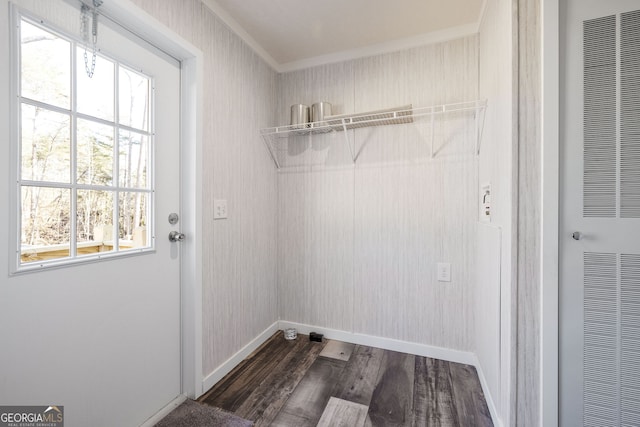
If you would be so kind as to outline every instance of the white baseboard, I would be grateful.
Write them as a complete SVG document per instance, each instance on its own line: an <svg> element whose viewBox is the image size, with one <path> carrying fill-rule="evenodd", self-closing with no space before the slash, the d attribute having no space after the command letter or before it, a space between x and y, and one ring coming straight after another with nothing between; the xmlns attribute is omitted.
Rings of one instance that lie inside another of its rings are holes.
<svg viewBox="0 0 640 427"><path fill-rule="evenodd" d="M171 412L185 401L188 398L182 394L175 399L155 414L144 422L140 427L152 427L154 426Z"/></svg>
<svg viewBox="0 0 640 427"><path fill-rule="evenodd" d="M274 322L273 324L231 357L221 365L203 379L203 392L205 393L241 362L274 334L278 329L279 322Z"/></svg>
<svg viewBox="0 0 640 427"><path fill-rule="evenodd" d="M493 399L491 394L484 374L480 363L478 358L474 354L475 361L473 364L476 369L483 391L487 405L489 409L493 423L495 427L503 427L503 423L499 416Z"/></svg>
<svg viewBox="0 0 640 427"><path fill-rule="evenodd" d="M327 338L361 345L365 345L383 349L428 357L476 366L477 359L474 353L415 343L393 339L355 333L285 321L279 321L279 329L294 328L300 333L305 334L312 332L322 333Z"/></svg>

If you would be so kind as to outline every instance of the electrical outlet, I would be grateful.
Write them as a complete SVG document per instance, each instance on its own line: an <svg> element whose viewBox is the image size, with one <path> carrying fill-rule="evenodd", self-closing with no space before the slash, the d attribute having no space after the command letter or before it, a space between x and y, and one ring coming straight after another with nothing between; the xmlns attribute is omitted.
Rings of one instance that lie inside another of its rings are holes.
<svg viewBox="0 0 640 427"><path fill-rule="evenodd" d="M227 217L227 200L225 199L215 199L214 202L214 219L226 219Z"/></svg>
<svg viewBox="0 0 640 427"><path fill-rule="evenodd" d="M450 263L438 263L437 266L437 280L441 282L450 282L451 280L451 267Z"/></svg>

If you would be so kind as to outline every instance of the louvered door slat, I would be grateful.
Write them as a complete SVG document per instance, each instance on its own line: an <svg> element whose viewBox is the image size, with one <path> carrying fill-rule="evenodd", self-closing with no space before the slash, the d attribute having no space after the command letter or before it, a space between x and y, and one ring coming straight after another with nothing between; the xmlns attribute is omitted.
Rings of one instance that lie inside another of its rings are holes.
<svg viewBox="0 0 640 427"><path fill-rule="evenodd" d="M584 331L583 368L584 388L583 392L584 414L584 425L615 425L618 420L618 358L618 301L617 258L616 254L584 253Z"/></svg>
<svg viewBox="0 0 640 427"><path fill-rule="evenodd" d="M620 258L620 279L621 317L620 321L621 345L620 372L621 382L620 398L621 402L621 422L633 425L640 425L640 255L622 254Z"/></svg>
<svg viewBox="0 0 640 427"><path fill-rule="evenodd" d="M585 217L616 217L616 41L616 16L610 16L584 22L584 165L583 188L583 212Z"/></svg>
<svg viewBox="0 0 640 427"><path fill-rule="evenodd" d="M620 145L620 217L625 218L640 218L640 157L640 11L636 11L621 14L620 49L620 126L621 130Z"/></svg>

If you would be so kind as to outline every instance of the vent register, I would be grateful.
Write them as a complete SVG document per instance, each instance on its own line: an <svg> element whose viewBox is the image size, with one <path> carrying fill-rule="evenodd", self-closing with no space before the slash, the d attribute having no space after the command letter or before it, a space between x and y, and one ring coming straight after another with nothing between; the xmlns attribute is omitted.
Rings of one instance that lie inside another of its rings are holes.
<svg viewBox="0 0 640 427"><path fill-rule="evenodd" d="M609 16L584 22L584 141L583 214L584 218L640 218L640 97L640 10L615 16ZM584 342L583 353L584 361L583 380L584 426L640 426L640 314L640 254L597 253L585 252L584 257Z"/></svg>
<svg viewBox="0 0 640 427"><path fill-rule="evenodd" d="M584 253L584 390L583 394L585 426L609 425L614 426L640 426L640 334L640 255L597 253Z"/></svg>
<svg viewBox="0 0 640 427"><path fill-rule="evenodd" d="M620 144L620 217L625 218L640 218L640 158L640 10L621 15L620 68L620 125L621 129Z"/></svg>
<svg viewBox="0 0 640 427"><path fill-rule="evenodd" d="M640 10L623 14L619 18L613 15L584 22L584 145L583 210L584 218L640 218L640 170L637 166L640 161Z"/></svg>
<svg viewBox="0 0 640 427"><path fill-rule="evenodd" d="M617 178L616 163L616 133L616 80L616 15L585 22L584 29L584 140L583 211L585 217L616 217L616 182Z"/></svg>

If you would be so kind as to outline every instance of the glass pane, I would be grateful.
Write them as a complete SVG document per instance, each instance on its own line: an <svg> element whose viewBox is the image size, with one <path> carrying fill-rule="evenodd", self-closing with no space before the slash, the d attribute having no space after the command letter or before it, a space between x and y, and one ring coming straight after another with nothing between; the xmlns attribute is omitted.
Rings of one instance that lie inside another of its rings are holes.
<svg viewBox="0 0 640 427"><path fill-rule="evenodd" d="M113 212L114 192L104 191L77 190L77 249L78 255L91 254L99 252L107 252L113 250Z"/></svg>
<svg viewBox="0 0 640 427"><path fill-rule="evenodd" d="M85 120L77 119L77 181L79 184L98 185L112 185L113 181L113 149L114 131L113 127L100 124Z"/></svg>
<svg viewBox="0 0 640 427"><path fill-rule="evenodd" d="M64 189L22 186L21 191L21 249L22 253L21 260L24 263L69 257L70 245L70 190Z"/></svg>
<svg viewBox="0 0 640 427"><path fill-rule="evenodd" d="M96 58L96 63L93 76L89 78L85 69L85 51L84 47L77 47L77 106L78 112L111 121L114 121L114 63L111 61L99 55ZM86 53L89 68L91 66L92 56L92 52L87 49Z"/></svg>
<svg viewBox="0 0 640 427"><path fill-rule="evenodd" d="M26 180L70 183L70 119L68 115L61 114L38 107L23 104L21 110L21 179Z"/></svg>
<svg viewBox="0 0 640 427"><path fill-rule="evenodd" d="M119 123L134 128L147 131L149 130L149 79L146 77L133 71L120 67L119 70Z"/></svg>
<svg viewBox="0 0 640 427"><path fill-rule="evenodd" d="M119 142L119 174L120 186L128 188L147 188L147 166L149 151L148 137L132 132L121 130Z"/></svg>
<svg viewBox="0 0 640 427"><path fill-rule="evenodd" d="M119 220L120 249L146 247L150 246L147 229L148 217L148 193L132 192L120 193Z"/></svg>
<svg viewBox="0 0 640 427"><path fill-rule="evenodd" d="M21 96L26 97L63 108L70 109L70 43L25 21L21 21Z"/></svg>

